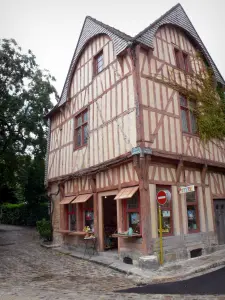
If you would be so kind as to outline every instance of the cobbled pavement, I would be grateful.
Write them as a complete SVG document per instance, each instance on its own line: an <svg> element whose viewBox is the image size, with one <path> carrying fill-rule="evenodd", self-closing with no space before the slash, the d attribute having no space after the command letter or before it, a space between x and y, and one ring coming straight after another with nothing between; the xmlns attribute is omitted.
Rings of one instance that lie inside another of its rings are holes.
<svg viewBox="0 0 225 300"><path fill-rule="evenodd" d="M48 300L52 299L57 300L90 300L104 300L109 299L118 300L122 299L131 300L139 300L150 299L155 300L196 299L210 299L219 300L225 299L225 296L198 296L178 295L174 296L166 295L152 295L122 294L116 293L113 291L134 287L136 282L133 278L103 266L94 263L58 253L52 249L41 248L39 239L34 229L12 226L0 225L0 300L35 300L37 299Z"/></svg>

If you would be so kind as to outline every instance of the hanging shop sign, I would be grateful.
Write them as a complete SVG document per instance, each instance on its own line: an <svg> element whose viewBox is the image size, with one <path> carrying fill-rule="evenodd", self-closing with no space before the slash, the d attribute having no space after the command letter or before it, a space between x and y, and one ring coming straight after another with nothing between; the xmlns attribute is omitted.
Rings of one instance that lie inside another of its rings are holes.
<svg viewBox="0 0 225 300"><path fill-rule="evenodd" d="M178 190L179 194L182 194L191 192L195 191L195 186L194 185L190 185L190 186L183 187L179 187Z"/></svg>
<svg viewBox="0 0 225 300"><path fill-rule="evenodd" d="M152 149L148 147L146 147L142 148L138 146L139 147L135 147L131 149L131 153L132 155L145 154L152 154Z"/></svg>

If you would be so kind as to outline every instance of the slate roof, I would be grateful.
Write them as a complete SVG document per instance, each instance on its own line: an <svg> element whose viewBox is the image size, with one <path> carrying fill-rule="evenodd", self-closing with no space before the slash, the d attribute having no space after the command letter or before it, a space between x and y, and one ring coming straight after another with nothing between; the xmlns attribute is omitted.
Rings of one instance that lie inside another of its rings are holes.
<svg viewBox="0 0 225 300"><path fill-rule="evenodd" d="M78 57L87 41L93 37L99 34L107 34L111 39L113 43L114 47L115 54L117 55L120 53L130 45L132 40L132 37L118 30L92 18L88 16L85 20L83 26L72 60L70 66L65 83L63 89L62 94L58 106L60 106L66 102L68 94L68 90L70 83L71 77Z"/></svg>
<svg viewBox="0 0 225 300"><path fill-rule="evenodd" d="M155 21L142 31L132 38L132 37L122 32L91 17L87 16L84 22L78 41L70 66L59 102L54 109L64 104L68 97L70 82L75 65L76 61L82 50L88 40L96 35L101 34L107 34L111 39L113 43L114 47L115 54L117 55L123 51L123 50L132 45L132 43L141 43L149 47L153 48L153 42L154 36L157 30L161 25L168 24L174 25L178 26L187 32L193 39L198 45L200 49L205 56L209 64L214 71L217 81L223 84L225 84L224 80L203 43L200 38L181 5L177 4Z"/></svg>
<svg viewBox="0 0 225 300"><path fill-rule="evenodd" d="M153 46L153 41L155 34L159 27L166 24L177 25L189 34L198 46L206 59L207 59L208 63L212 68L216 77L217 81L223 84L225 84L224 80L218 69L212 59L210 55L199 36L190 20L185 12L183 8L180 4L178 4L173 7L158 19L151 24L145 29L134 37L134 41L135 40L152 48Z"/></svg>

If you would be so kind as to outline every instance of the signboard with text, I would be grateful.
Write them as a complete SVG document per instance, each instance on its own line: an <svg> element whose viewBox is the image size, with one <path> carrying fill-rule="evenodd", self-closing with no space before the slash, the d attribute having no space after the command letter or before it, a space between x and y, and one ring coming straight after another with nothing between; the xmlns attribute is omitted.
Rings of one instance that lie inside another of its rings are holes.
<svg viewBox="0 0 225 300"><path fill-rule="evenodd" d="M178 190L179 194L183 194L195 191L195 186L194 185L190 185L190 186L183 187L179 187Z"/></svg>

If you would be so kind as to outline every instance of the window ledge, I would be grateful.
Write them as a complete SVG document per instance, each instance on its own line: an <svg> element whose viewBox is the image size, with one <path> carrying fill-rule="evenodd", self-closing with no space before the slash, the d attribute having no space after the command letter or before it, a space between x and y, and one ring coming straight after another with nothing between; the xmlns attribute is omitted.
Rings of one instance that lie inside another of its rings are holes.
<svg viewBox="0 0 225 300"><path fill-rule="evenodd" d="M199 139L199 135L197 134L192 133L188 132L184 132L183 130L182 134L186 136L194 137L198 137Z"/></svg>
<svg viewBox="0 0 225 300"><path fill-rule="evenodd" d="M76 151L81 149L88 146L87 145L87 144L77 147L74 147L74 151Z"/></svg>
<svg viewBox="0 0 225 300"><path fill-rule="evenodd" d="M112 237L119 238L119 237L126 238L140 238L143 236L140 234L133 233L132 235L122 234L112 234Z"/></svg>
<svg viewBox="0 0 225 300"><path fill-rule="evenodd" d="M57 230L54 231L57 232L64 234L68 234L72 231L61 229Z"/></svg>
<svg viewBox="0 0 225 300"><path fill-rule="evenodd" d="M69 235L81 236L85 236L86 234L86 232L80 231L71 231L70 230Z"/></svg>

